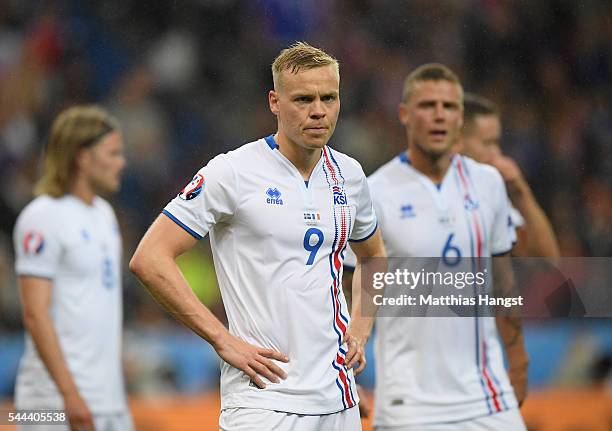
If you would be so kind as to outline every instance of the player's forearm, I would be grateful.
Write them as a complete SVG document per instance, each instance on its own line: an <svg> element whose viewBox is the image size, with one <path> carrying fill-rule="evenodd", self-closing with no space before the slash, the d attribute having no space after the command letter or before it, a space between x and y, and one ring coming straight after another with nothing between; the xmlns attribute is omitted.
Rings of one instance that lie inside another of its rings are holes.
<svg viewBox="0 0 612 431"><path fill-rule="evenodd" d="M157 302L163 307L177 320L214 346L216 346L219 342L228 332L222 323L199 300L193 292L173 259L169 257L154 257L155 253L150 253L149 256L135 255L130 263L130 268Z"/></svg>
<svg viewBox="0 0 612 431"><path fill-rule="evenodd" d="M347 304L348 310L352 310L352 285L354 272L354 268L350 269L350 270L345 267L343 273L342 285L343 291Z"/></svg>
<svg viewBox="0 0 612 431"><path fill-rule="evenodd" d="M496 318L496 323L499 334L504 346L508 359L511 368L527 365L527 357L524 344L522 325L522 320L519 309L512 309L498 308ZM518 293L515 289L515 278L509 254L493 258L494 283L495 295L500 297L509 298L516 297Z"/></svg>
<svg viewBox="0 0 612 431"><path fill-rule="evenodd" d="M560 252L557 240L551 224L547 216L537 202L532 192L527 183L523 181L520 186L514 187L510 193L510 197L513 204L519 211L525 220L525 233L520 239L526 243L521 247L528 256L533 257L560 257Z"/></svg>
<svg viewBox="0 0 612 431"><path fill-rule="evenodd" d="M365 339L366 342L369 337L374 323L374 320L378 307L372 300L365 305L361 302L364 298L362 295L361 271L362 267L361 263L358 263L353 273L352 282L351 307L351 328L353 333L362 335ZM365 299L369 300L369 295L365 294Z"/></svg>
<svg viewBox="0 0 612 431"><path fill-rule="evenodd" d="M24 322L25 326L32 338L39 355L60 393L63 397L78 394L78 390L73 378L68 368L55 330L51 319L46 310L42 311L33 311L24 313Z"/></svg>
<svg viewBox="0 0 612 431"><path fill-rule="evenodd" d="M525 349L521 318L517 316L496 316L496 322L497 328L505 350L508 361L509 367L511 370L523 368L527 369L529 361L527 353Z"/></svg>

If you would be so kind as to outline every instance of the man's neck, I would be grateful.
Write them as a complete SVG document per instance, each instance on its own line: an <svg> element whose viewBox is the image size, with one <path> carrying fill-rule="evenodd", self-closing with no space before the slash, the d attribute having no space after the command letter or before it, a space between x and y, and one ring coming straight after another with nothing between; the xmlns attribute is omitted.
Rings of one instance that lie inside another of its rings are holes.
<svg viewBox="0 0 612 431"><path fill-rule="evenodd" d="M415 145L410 145L407 151L408 157L413 167L429 178L434 184L441 184L450 166L454 152L450 151L438 157L432 156L423 152Z"/></svg>
<svg viewBox="0 0 612 431"><path fill-rule="evenodd" d="M87 205L91 205L96 195L93 191L89 185L83 178L79 176L74 182L70 188L69 193L82 201Z"/></svg>
<svg viewBox="0 0 612 431"><path fill-rule="evenodd" d="M294 165L306 181L310 179L311 174L320 158L322 150L317 148L315 149L308 149L291 142L288 138L281 133L277 132L274 136L275 141L279 147L279 151Z"/></svg>

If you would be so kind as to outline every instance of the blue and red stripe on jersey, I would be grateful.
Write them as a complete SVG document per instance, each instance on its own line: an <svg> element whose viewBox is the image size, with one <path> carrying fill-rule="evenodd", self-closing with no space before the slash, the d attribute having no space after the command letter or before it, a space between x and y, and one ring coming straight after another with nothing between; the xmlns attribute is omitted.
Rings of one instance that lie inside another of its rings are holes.
<svg viewBox="0 0 612 431"><path fill-rule="evenodd" d="M486 340L480 334L480 319L476 315L475 320L476 350L476 364L479 371L479 376L488 407L490 413L503 411L500 403L500 399L504 406L504 410L508 408L501 389L497 389L500 385L489 364L488 358ZM476 208L470 212L471 218L466 210L466 215L471 247L471 256L473 264L473 271L478 271L482 263L483 249L486 242L486 232L480 211ZM471 176L462 156L455 156L453 161L459 178L459 182L464 196L464 203L473 203L476 194L472 192L475 188Z"/></svg>
<svg viewBox="0 0 612 431"><path fill-rule="evenodd" d="M350 213L345 206L339 206L333 205L334 225L335 230L332 251L329 257L332 280L330 291L333 309L333 328L338 338L338 351L331 364L338 372L336 383L341 392L343 405L346 408L351 408L356 404L353 387L345 361L347 352L342 348L343 339L348 325L348 319L342 311L342 304L340 300L342 269L342 262L349 234L350 222ZM323 168L328 185L332 193L343 193L344 180L339 166L328 148L324 146L323 153ZM340 217L340 225L337 221Z"/></svg>

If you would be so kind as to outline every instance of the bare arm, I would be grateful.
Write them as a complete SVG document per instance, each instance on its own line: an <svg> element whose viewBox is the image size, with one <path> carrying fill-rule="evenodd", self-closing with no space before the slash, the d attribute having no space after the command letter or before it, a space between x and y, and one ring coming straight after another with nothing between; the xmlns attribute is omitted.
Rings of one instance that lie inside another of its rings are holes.
<svg viewBox="0 0 612 431"><path fill-rule="evenodd" d="M90 411L80 394L66 363L53 323L49 314L53 284L51 280L36 277L20 276L18 280L20 289L24 323L25 327L31 336L38 353L64 400L64 405L72 428L93 429L93 419Z"/></svg>
<svg viewBox="0 0 612 431"><path fill-rule="evenodd" d="M511 158L504 156L499 156L491 162L498 169L505 181L510 199L512 203L525 219L525 225L517 230L517 243L513 251L517 256L526 257L549 257L556 258L560 256L559 246L550 221L536 200L531 189L524 178L517 164Z"/></svg>
<svg viewBox="0 0 612 431"><path fill-rule="evenodd" d="M522 320L519 312L511 311L501 311L496 314L496 323L498 331L503 343L509 366L509 377L520 406L525 400L527 393L527 374L529 361L527 353L525 349L522 325ZM493 258L493 265L495 288L498 296L503 296L510 297L514 296L514 277L509 254Z"/></svg>
<svg viewBox="0 0 612 431"><path fill-rule="evenodd" d="M345 266L343 272L342 286L345 297L347 302L347 306L351 309L352 305L352 289L354 273L356 268L348 267Z"/></svg>
<svg viewBox="0 0 612 431"><path fill-rule="evenodd" d="M288 357L273 350L253 346L232 335L207 307L200 302L189 286L175 261L177 257L195 245L196 241L193 237L164 215L160 215L151 226L141 241L130 262L130 269L139 279L156 301L161 305L175 318L212 345L223 360L246 373L258 387L264 388L265 384L257 374L261 375L273 382L279 382L278 377L286 378L284 371L269 359L274 359L288 363Z"/></svg>
<svg viewBox="0 0 612 431"><path fill-rule="evenodd" d="M386 254L379 228L376 233L366 241L351 243L351 247L357 258L357 265L352 277L351 314L351 322L349 327L345 336L345 340L348 344L349 350L346 355L347 365L350 369L359 361L359 366L355 371L356 375L360 373L364 370L366 365L365 354L365 346L369 338L374 323L376 308L371 299L374 293L372 290L366 290L365 295L367 297L362 298L362 285L361 280L362 264L361 260L365 258L382 258L375 261L374 265L382 267L376 271L386 271ZM368 308L364 314L362 299L368 302Z"/></svg>

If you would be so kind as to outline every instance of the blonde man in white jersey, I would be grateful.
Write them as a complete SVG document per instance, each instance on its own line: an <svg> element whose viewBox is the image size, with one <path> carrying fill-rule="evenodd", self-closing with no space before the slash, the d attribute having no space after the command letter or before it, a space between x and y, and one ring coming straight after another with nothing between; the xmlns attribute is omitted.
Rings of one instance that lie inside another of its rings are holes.
<svg viewBox="0 0 612 431"><path fill-rule="evenodd" d="M514 229L508 225L509 207L503 180L495 169L456 154L454 150L463 122L463 91L459 80L451 70L441 64L428 64L418 68L406 78L399 117L406 130L408 150L375 171L368 179L385 246L390 257L441 257L440 262L450 265L461 258L485 258L499 254L493 263L495 275L508 275L510 250L515 239ZM524 348L520 320L510 317L407 317L396 315L377 319L376 348L375 426L378 431L525 430L517 405L525 396L526 373L516 374L512 385L519 389L515 395L503 364L503 352L498 340L499 332L511 368L526 369L527 359ZM509 279L501 280L496 277L497 284L509 284Z"/></svg>
<svg viewBox="0 0 612 431"><path fill-rule="evenodd" d="M360 256L385 256L364 174L358 162L326 146L336 126L340 106L338 62L323 51L304 43L297 43L281 52L272 65L274 88L268 95L270 109L277 118L278 128L275 134L249 143L211 160L164 210L145 235L129 266L156 299L176 318L212 345L221 358L221 404L220 429L235 431L266 429L301 431L329 430L350 431L361 429L353 368L357 364L355 375L365 367L364 350L374 319L362 317L359 308L353 307L350 320L341 285L344 251L348 241L353 241L355 252ZM209 233L217 276L229 322L228 331L194 295L176 265L175 259Z"/></svg>
<svg viewBox="0 0 612 431"><path fill-rule="evenodd" d="M16 268L21 295L26 336L25 352L19 366L15 394L15 404L18 409L65 410L70 426L55 426L47 424L45 429L114 430L120 431L133 429L125 398L121 362L122 299L121 276L121 238L113 209L100 195L109 195L119 190L121 173L125 166L122 138L116 120L98 106L76 106L65 111L54 121L46 151L43 175L35 190L37 197L20 213L14 233Z"/></svg>

